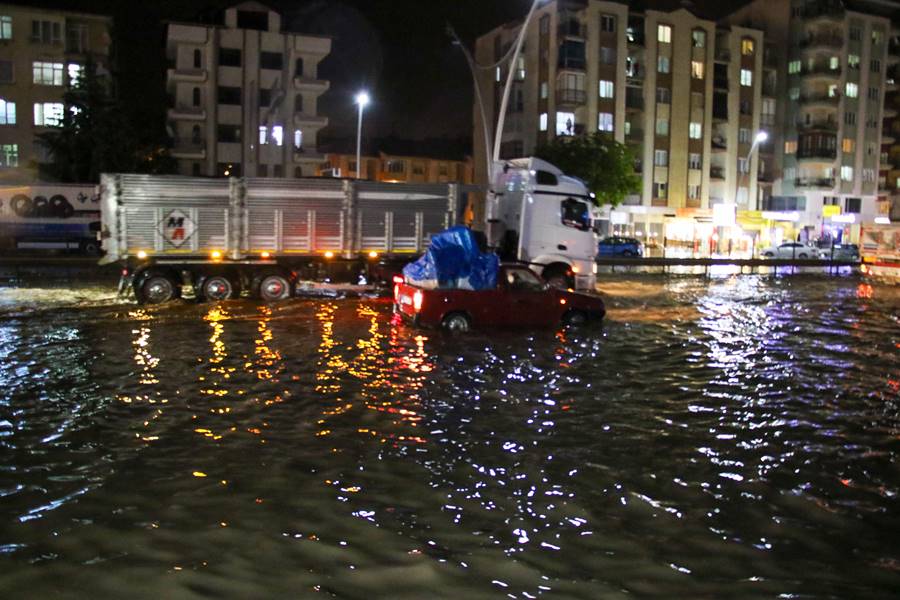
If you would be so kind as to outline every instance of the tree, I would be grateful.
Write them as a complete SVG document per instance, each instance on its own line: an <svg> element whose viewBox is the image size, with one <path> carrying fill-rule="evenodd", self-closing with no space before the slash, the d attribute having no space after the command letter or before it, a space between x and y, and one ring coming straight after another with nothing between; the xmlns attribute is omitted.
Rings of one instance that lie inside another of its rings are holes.
<svg viewBox="0 0 900 600"><path fill-rule="evenodd" d="M615 141L611 134L604 132L596 132L587 136L558 136L550 142L539 145L534 152L535 156L550 162L567 174L581 178L596 195L601 204L610 204L615 206L621 203L626 195L637 193L640 189L641 179L634 171L634 159L630 150L623 144Z"/></svg>
<svg viewBox="0 0 900 600"><path fill-rule="evenodd" d="M98 73L97 64L89 60L84 66L77 80L73 82L63 97L64 110L59 125L36 137L47 149L53 162L42 166L41 178L74 183L96 183L103 172L173 172L167 151L154 147L144 147L138 142L135 129L126 117L125 112L110 92L111 83L109 76Z"/></svg>

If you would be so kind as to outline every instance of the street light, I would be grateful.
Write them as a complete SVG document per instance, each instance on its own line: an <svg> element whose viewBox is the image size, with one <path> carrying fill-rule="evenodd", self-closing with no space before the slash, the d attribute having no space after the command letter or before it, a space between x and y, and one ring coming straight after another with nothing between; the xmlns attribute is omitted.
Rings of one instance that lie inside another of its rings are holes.
<svg viewBox="0 0 900 600"><path fill-rule="evenodd" d="M738 184L738 190L739 192L741 179L745 177L749 180L749 175L751 167L750 162L752 155L757 149L759 145L768 140L768 133L762 130L757 133L745 159L746 171L739 179ZM749 182L747 180L748 199L749 201ZM737 192L736 195L736 200L735 204L737 204Z"/></svg>
<svg viewBox="0 0 900 600"><path fill-rule="evenodd" d="M370 97L366 91L361 91L355 97L355 102L358 106L358 125L357 136L356 159L356 178L360 180L361 166L361 140L362 120L364 108L370 103Z"/></svg>

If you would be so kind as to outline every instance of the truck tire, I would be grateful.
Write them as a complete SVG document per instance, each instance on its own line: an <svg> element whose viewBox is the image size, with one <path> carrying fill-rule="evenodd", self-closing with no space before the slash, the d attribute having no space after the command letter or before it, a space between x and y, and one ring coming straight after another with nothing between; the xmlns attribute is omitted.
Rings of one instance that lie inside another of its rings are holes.
<svg viewBox="0 0 900 600"><path fill-rule="evenodd" d="M32 208L33 216L38 217L47 217L52 216L51 213L50 202L45 196L37 196L33 199Z"/></svg>
<svg viewBox="0 0 900 600"><path fill-rule="evenodd" d="M543 271L541 276L553 287L563 289L574 288L575 283L574 278L571 274L567 265L558 263L546 267Z"/></svg>
<svg viewBox="0 0 900 600"><path fill-rule="evenodd" d="M23 194L18 194L11 199L10 206L15 214L23 218L31 216L33 205L32 199Z"/></svg>
<svg viewBox="0 0 900 600"><path fill-rule="evenodd" d="M54 217L66 219L70 218L74 213L74 207L69 202L66 197L60 194L52 196L49 200L50 212Z"/></svg>
<svg viewBox="0 0 900 600"><path fill-rule="evenodd" d="M217 273L202 277L195 287L195 295L199 301L211 301L216 302L236 298L240 295L240 286L235 280L224 274Z"/></svg>
<svg viewBox="0 0 900 600"><path fill-rule="evenodd" d="M150 269L137 275L133 284L135 295L139 304L160 304L179 298L181 294L179 282L174 273L166 270L156 270Z"/></svg>
<svg viewBox="0 0 900 600"><path fill-rule="evenodd" d="M468 316L463 313L456 312L445 316L441 323L442 328L450 332L456 332L463 333L468 332L471 328L471 322Z"/></svg>
<svg viewBox="0 0 900 600"><path fill-rule="evenodd" d="M267 302L277 301L291 297L293 284L291 278L284 273L275 271L261 274L255 280L252 289L254 297Z"/></svg>

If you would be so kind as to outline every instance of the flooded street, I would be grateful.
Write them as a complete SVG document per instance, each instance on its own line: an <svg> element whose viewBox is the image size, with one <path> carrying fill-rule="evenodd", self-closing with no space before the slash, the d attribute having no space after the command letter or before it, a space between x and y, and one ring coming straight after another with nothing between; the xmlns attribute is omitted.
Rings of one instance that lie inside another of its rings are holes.
<svg viewBox="0 0 900 600"><path fill-rule="evenodd" d="M575 330L480 332L459 336L394 323L388 300L294 300L268 305L246 301L142 307L116 301L112 285L78 291L0 289L0 597L95 597L582 598L654 597L747 598L886 598L900 588L900 287L869 285L854 277L729 277L606 276L601 283L610 310L604 325Z"/></svg>

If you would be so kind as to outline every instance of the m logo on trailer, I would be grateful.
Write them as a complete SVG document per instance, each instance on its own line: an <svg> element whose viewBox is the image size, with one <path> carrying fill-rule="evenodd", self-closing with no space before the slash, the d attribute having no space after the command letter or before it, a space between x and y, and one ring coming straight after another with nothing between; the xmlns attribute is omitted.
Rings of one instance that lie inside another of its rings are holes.
<svg viewBox="0 0 900 600"><path fill-rule="evenodd" d="M191 239L195 231L195 223L189 216L179 209L174 209L166 214L160 223L160 231L164 239L170 244L176 248L180 248Z"/></svg>

